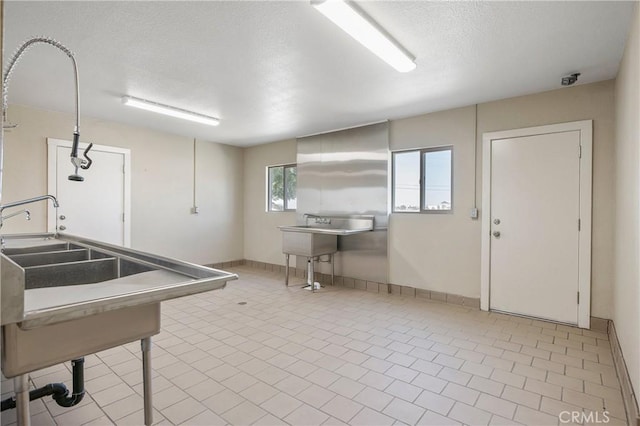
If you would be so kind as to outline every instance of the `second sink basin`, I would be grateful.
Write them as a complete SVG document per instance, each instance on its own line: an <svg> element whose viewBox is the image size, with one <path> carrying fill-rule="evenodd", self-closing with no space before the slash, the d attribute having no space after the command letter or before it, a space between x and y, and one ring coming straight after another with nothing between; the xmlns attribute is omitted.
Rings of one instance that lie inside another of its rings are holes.
<svg viewBox="0 0 640 426"><path fill-rule="evenodd" d="M4 248L1 252L8 256L35 253L40 254L46 252L52 252L64 250L69 250L71 245L66 242L54 242L47 244L40 244L21 247L12 247Z"/></svg>
<svg viewBox="0 0 640 426"><path fill-rule="evenodd" d="M153 270L154 268L124 259L119 259L114 255L97 250L70 243L58 243L38 246L5 249L4 254L15 263L24 269L24 289L27 290L39 288L65 286L96 283Z"/></svg>
<svg viewBox="0 0 640 426"><path fill-rule="evenodd" d="M70 250L58 251L50 251L8 255L9 258L22 267L27 267L60 263L73 262L87 260L89 259L89 250L85 249L68 249Z"/></svg>
<svg viewBox="0 0 640 426"><path fill-rule="evenodd" d="M313 257L335 253L337 250L337 235L318 233L288 231L282 228L283 242L283 253L300 256Z"/></svg>

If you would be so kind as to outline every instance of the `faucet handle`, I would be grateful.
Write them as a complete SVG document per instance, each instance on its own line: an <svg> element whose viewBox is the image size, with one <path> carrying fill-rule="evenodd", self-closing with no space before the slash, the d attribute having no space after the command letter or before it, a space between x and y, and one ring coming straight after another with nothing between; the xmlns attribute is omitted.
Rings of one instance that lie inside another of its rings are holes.
<svg viewBox="0 0 640 426"><path fill-rule="evenodd" d="M86 160L83 160L82 163L80 167L84 170L85 170L89 169L92 163L92 162L91 158L87 155L88 153L91 149L94 143L90 143L84 151L83 154Z"/></svg>

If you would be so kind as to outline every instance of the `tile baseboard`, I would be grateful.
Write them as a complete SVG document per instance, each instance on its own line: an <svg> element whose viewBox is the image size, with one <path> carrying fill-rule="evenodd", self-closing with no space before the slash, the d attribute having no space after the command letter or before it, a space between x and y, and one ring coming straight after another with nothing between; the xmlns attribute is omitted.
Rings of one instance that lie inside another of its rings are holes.
<svg viewBox="0 0 640 426"><path fill-rule="evenodd" d="M245 261L246 260L243 259L239 260L229 261L213 263L204 265L204 266L216 269L222 269L239 266L244 265L245 265Z"/></svg>
<svg viewBox="0 0 640 426"><path fill-rule="evenodd" d="M352 288L378 293L385 293L420 299L425 299L480 309L480 299L463 296L455 294L433 291L390 283L387 284L361 280L353 278L335 275L334 280L334 285L343 287ZM274 264L246 259L241 260L217 263L210 265L205 265L215 268L222 269L241 265L245 265L250 267L284 274L285 270L285 265ZM590 329L599 332L608 333L610 320L592 316ZM306 268L298 268L290 266L290 277L307 278L307 272ZM315 280L323 284L331 284L331 275L315 272Z"/></svg>
<svg viewBox="0 0 640 426"><path fill-rule="evenodd" d="M621 385L623 400L627 417L628 424L634 426L640 426L640 411L638 404L637 396L634 391L616 331L615 326L613 321L608 321L608 333L613 357L613 361L617 375Z"/></svg>
<svg viewBox="0 0 640 426"><path fill-rule="evenodd" d="M596 317L591 316L590 321L590 330L609 334L608 333L609 322L610 320L602 318Z"/></svg>
<svg viewBox="0 0 640 426"><path fill-rule="evenodd" d="M455 294L426 290L417 288L389 283L382 283L335 275L334 280L334 285L337 286L351 288L376 293L384 293L409 297L432 300L452 304L470 307L480 309L480 299L467 297ZM285 269L284 265L280 265L245 259L243 264L254 268L283 273L284 275ZM306 269L290 267L290 277L307 278L307 273ZM331 285L331 275L315 272L315 281L319 282L323 284Z"/></svg>

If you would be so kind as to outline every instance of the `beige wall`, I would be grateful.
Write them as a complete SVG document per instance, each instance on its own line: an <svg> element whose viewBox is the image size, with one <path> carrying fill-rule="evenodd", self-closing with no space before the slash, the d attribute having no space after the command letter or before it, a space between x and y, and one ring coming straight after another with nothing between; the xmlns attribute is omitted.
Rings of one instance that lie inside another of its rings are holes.
<svg viewBox="0 0 640 426"><path fill-rule="evenodd" d="M397 150L445 145L453 145L453 214L392 214L390 219L389 240L389 283L473 297L479 297L480 283L480 242L479 238L480 222L469 219L469 213L474 204L474 158L475 106L471 106L390 122L390 150Z"/></svg>
<svg viewBox="0 0 640 426"><path fill-rule="evenodd" d="M615 240L615 264L613 302L613 319L632 383L636 393L640 392L640 230L640 6L636 5L634 22L628 40L615 87L616 131L615 185L616 195Z"/></svg>
<svg viewBox="0 0 640 426"><path fill-rule="evenodd" d="M198 193L199 215L190 215L192 191L192 141L183 137L87 118L82 123L82 138L100 144L130 148L132 152L132 246L200 263L216 262L244 258L283 265L279 225L295 223L295 213L269 213L265 211L265 166L296 162L296 141L290 140L243 149L207 142L198 142ZM390 122L390 144L392 150L450 144L454 145L454 213L449 215L396 214L391 216L389 238L389 280L393 283L479 298L480 284L480 222L469 219L469 211L474 203L474 157L475 107L471 106ZM613 180L613 81L608 81L483 104L478 106L478 153L483 132L586 119L594 119L594 173L592 315L611 318L612 292L614 215ZM7 135L3 200L8 201L46 193L46 137L68 139L73 125L70 115L12 105L9 117L21 126ZM38 232L46 229L45 203L31 207L34 219L31 223L16 218L8 222L3 232ZM477 161L477 200L480 200L481 157Z"/></svg>
<svg viewBox="0 0 640 426"><path fill-rule="evenodd" d="M480 222L469 218L470 209L474 206L474 162L475 105L390 122L390 149L395 150L454 144L454 214L391 214L389 236L389 282L397 284L479 298L480 294ZM483 132L493 131L589 119L594 120L592 300L592 316L611 318L613 252L613 174L614 140L613 81L594 83L478 105L478 122L477 197L479 209L481 201L482 152L481 141ZM245 258L283 264L283 259L280 253L280 237L274 228L281 223L294 224L294 214L264 213L264 165L295 161L296 148L294 140L245 149Z"/></svg>
<svg viewBox="0 0 640 426"><path fill-rule="evenodd" d="M287 140L279 142L261 145L245 149L244 158L244 203L245 207L244 220L244 257L247 259L276 264L284 265L284 256L282 252L282 237L278 225L293 225L296 221L295 212L266 212L266 166L296 163L297 144L295 140ZM294 259L290 260L291 265L295 265Z"/></svg>
<svg viewBox="0 0 640 426"><path fill-rule="evenodd" d="M454 213L449 215L413 215L393 214L391 219L390 240L390 282L473 297L480 297L480 222L469 218L470 209L474 206L474 162L475 107L471 106L392 122L390 144L392 150L454 144ZM494 131L589 119L594 120L593 211L592 315L610 319L613 239L613 158L614 154L613 117L613 81L606 81L482 104L478 105L477 172L477 205L481 209L482 133Z"/></svg>
<svg viewBox="0 0 640 426"><path fill-rule="evenodd" d="M243 258L243 149L204 141L197 142L197 197L200 215L190 215L193 195L193 143L192 139L125 125L83 117L81 123L81 140L101 144L131 149L132 171L132 220L131 225L132 247L197 263L209 263ZM72 136L73 120L72 115L12 105L9 109L9 120L20 125L5 134L5 164L3 188L3 203L47 193L47 137L69 140ZM16 217L6 222L2 233L46 231L46 203L39 203L28 206L33 216L30 223Z"/></svg>

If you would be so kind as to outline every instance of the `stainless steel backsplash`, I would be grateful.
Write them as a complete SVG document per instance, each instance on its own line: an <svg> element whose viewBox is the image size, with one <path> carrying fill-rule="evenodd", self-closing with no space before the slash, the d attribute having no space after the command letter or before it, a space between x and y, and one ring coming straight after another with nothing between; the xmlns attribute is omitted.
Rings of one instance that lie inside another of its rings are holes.
<svg viewBox="0 0 640 426"><path fill-rule="evenodd" d="M388 122L297 139L297 224L305 225L304 214L333 215L375 215L374 231L355 235L338 237L338 252L335 258L335 269L337 275L382 283L387 283L387 233L389 205L388 200L388 179L389 137ZM328 265L322 264L315 271L329 273ZM297 259L297 267L304 267L307 259Z"/></svg>

